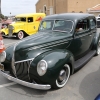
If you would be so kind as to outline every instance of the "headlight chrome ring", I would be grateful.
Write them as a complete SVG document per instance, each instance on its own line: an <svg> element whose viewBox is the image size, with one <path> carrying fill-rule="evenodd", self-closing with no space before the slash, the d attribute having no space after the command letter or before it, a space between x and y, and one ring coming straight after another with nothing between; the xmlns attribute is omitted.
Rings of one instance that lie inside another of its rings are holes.
<svg viewBox="0 0 100 100"><path fill-rule="evenodd" d="M41 60L38 64L37 67L37 71L40 76L43 76L47 71L48 66L46 61L45 60Z"/></svg>
<svg viewBox="0 0 100 100"><path fill-rule="evenodd" d="M1 54L0 52L0 62L4 62L6 58L6 52L4 50Z"/></svg>

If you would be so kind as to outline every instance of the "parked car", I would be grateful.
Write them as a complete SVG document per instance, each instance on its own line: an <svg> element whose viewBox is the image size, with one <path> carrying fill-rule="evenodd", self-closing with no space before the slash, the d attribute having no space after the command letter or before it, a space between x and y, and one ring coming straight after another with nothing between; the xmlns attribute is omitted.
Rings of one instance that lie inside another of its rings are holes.
<svg viewBox="0 0 100 100"><path fill-rule="evenodd" d="M100 53L99 46L99 40L100 36L97 32L96 23L96 19L93 14L73 13L65 13L63 14L57 14L48 16L43 19L40 24L38 31L39 32L35 35L30 36L17 43L13 46L8 47L6 50L6 55L5 61L1 64L5 65L3 69L1 69L1 74L8 79L20 84L25 85L25 86L37 89L42 89L44 90L52 88L50 87L57 88L62 88L67 82L69 78L74 72L78 70L88 61L95 55L97 55Z"/></svg>
<svg viewBox="0 0 100 100"><path fill-rule="evenodd" d="M6 28L8 28L8 25L12 23L12 20L8 20L10 19L6 20L5 20L2 22L1 29Z"/></svg>
<svg viewBox="0 0 100 100"><path fill-rule="evenodd" d="M8 36L13 37L17 37L18 39L22 39L26 36L28 36L34 34L38 31L38 27L40 23L41 20L43 20L41 19L45 17L45 14L43 13L30 13L28 14L20 14L15 16L15 22L11 24L7 27L2 29L1 32L2 35L8 37L6 36L10 37Z"/></svg>
<svg viewBox="0 0 100 100"><path fill-rule="evenodd" d="M100 17L96 17L97 24L97 28L100 28Z"/></svg>

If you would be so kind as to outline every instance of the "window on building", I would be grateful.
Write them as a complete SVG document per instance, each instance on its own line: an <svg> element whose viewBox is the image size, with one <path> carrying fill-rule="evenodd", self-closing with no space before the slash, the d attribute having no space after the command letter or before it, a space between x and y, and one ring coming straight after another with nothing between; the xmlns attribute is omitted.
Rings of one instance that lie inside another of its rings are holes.
<svg viewBox="0 0 100 100"><path fill-rule="evenodd" d="M33 22L33 17L29 17L28 19L28 23Z"/></svg>
<svg viewBox="0 0 100 100"><path fill-rule="evenodd" d="M72 11L72 13L75 13L75 11Z"/></svg>
<svg viewBox="0 0 100 100"><path fill-rule="evenodd" d="M44 13L46 14L47 13L47 9L45 4L44 9Z"/></svg>
<svg viewBox="0 0 100 100"><path fill-rule="evenodd" d="M78 13L83 13L83 11L81 11Z"/></svg>

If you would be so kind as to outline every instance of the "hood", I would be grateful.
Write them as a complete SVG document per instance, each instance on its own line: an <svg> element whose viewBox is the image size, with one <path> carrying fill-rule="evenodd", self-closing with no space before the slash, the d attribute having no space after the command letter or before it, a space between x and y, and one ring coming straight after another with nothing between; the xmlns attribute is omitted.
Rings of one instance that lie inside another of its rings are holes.
<svg viewBox="0 0 100 100"><path fill-rule="evenodd" d="M26 59L28 59L28 54L31 52L30 56L34 57L33 58L42 53L48 50L53 49L54 49L54 47L57 49L61 49L62 47L61 48L60 44L62 45L63 43L63 46L65 42L67 47L68 44L69 46L70 40L71 36L72 38L71 34L67 33L55 32L39 32L35 35L33 35L26 38L21 41L17 44L16 43L15 53L15 57L17 61L19 58L23 58L19 60ZM32 53L33 52L35 53Z"/></svg>
<svg viewBox="0 0 100 100"><path fill-rule="evenodd" d="M17 26L22 26L26 24L22 22L12 22L14 23L9 24L16 27Z"/></svg>

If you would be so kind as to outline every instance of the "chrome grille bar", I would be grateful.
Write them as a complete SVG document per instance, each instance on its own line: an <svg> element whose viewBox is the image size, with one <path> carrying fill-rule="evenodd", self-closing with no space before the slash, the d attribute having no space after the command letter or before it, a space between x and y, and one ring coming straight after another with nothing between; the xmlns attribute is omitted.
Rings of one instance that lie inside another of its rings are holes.
<svg viewBox="0 0 100 100"><path fill-rule="evenodd" d="M18 62L20 63L15 63L16 72L17 78L24 80L27 80L25 81L30 80L29 73L29 71L30 65L33 60L27 60L29 61Z"/></svg>
<svg viewBox="0 0 100 100"><path fill-rule="evenodd" d="M12 27L14 26L9 25L8 28L9 36L12 36L13 32L13 28Z"/></svg>

